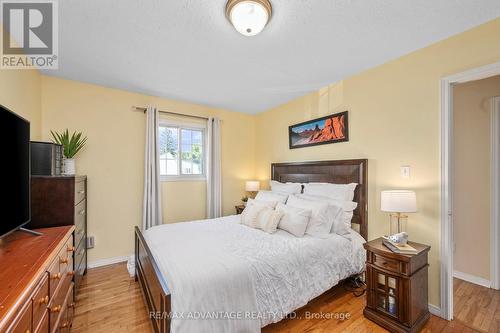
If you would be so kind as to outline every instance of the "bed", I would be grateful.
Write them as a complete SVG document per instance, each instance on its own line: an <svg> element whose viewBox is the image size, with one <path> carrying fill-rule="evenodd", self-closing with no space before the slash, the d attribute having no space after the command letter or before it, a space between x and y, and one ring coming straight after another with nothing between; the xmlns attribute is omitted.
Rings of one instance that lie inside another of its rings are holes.
<svg viewBox="0 0 500 333"><path fill-rule="evenodd" d="M346 278L361 273L364 269L365 253L362 245L367 236L367 159L271 164L271 179L283 182L299 182L358 183L354 199L358 204L352 219L353 228L347 236L332 235L321 239L310 237L297 238L281 230L272 235L239 224L239 216L230 216L216 219L157 226L142 233L137 227L135 232L136 278L139 282L149 311L154 332L259 332L262 327L280 320L289 313L305 305Z"/></svg>

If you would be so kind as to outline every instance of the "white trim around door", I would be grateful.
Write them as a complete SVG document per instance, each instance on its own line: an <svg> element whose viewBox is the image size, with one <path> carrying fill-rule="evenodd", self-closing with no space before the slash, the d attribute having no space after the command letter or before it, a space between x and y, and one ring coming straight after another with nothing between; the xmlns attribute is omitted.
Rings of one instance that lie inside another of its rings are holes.
<svg viewBox="0 0 500 333"><path fill-rule="evenodd" d="M494 97L492 100L491 123L491 187L490 204L491 234L490 244L491 248L490 263L490 274L491 288L499 290L500 286L500 97Z"/></svg>
<svg viewBox="0 0 500 333"><path fill-rule="evenodd" d="M449 320L453 319L453 221L452 192L453 188L452 179L453 171L452 167L453 135L452 131L453 123L453 85L466 82L487 78L493 76L500 75L500 62L499 62L446 77L441 80L441 188L441 237L440 252L441 260L440 269L441 273L440 277L441 297L441 314L442 318Z"/></svg>

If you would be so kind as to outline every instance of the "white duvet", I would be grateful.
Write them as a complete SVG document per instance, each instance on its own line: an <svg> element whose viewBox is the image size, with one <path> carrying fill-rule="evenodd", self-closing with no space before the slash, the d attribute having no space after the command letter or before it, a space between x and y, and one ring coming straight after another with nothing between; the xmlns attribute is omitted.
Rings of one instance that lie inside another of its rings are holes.
<svg viewBox="0 0 500 333"><path fill-rule="evenodd" d="M280 229L273 235L239 224L240 216L229 216L223 218L157 226L146 231L144 235L154 257L171 291L172 307L172 317L171 329L173 333L220 332L260 332L260 328L279 320L337 284L340 280L364 270L365 252L362 245L365 240L352 229L350 239L334 234L325 239L309 237L298 238Z"/></svg>

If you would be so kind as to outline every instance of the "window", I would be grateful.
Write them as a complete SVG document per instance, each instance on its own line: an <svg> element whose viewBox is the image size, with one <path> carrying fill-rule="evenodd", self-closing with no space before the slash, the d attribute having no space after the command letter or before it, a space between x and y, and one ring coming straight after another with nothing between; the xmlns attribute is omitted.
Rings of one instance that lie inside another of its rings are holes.
<svg viewBox="0 0 500 333"><path fill-rule="evenodd" d="M205 149L204 145L205 139L205 129L201 127L162 123L159 128L160 168L160 174L164 180L195 179L204 179Z"/></svg>

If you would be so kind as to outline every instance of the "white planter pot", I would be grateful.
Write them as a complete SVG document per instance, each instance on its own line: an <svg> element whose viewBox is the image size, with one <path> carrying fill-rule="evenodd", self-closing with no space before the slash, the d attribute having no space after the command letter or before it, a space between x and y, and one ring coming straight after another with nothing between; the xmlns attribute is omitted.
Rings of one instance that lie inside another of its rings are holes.
<svg viewBox="0 0 500 333"><path fill-rule="evenodd" d="M67 175L75 175L76 173L75 159L65 159L64 162L64 174Z"/></svg>

